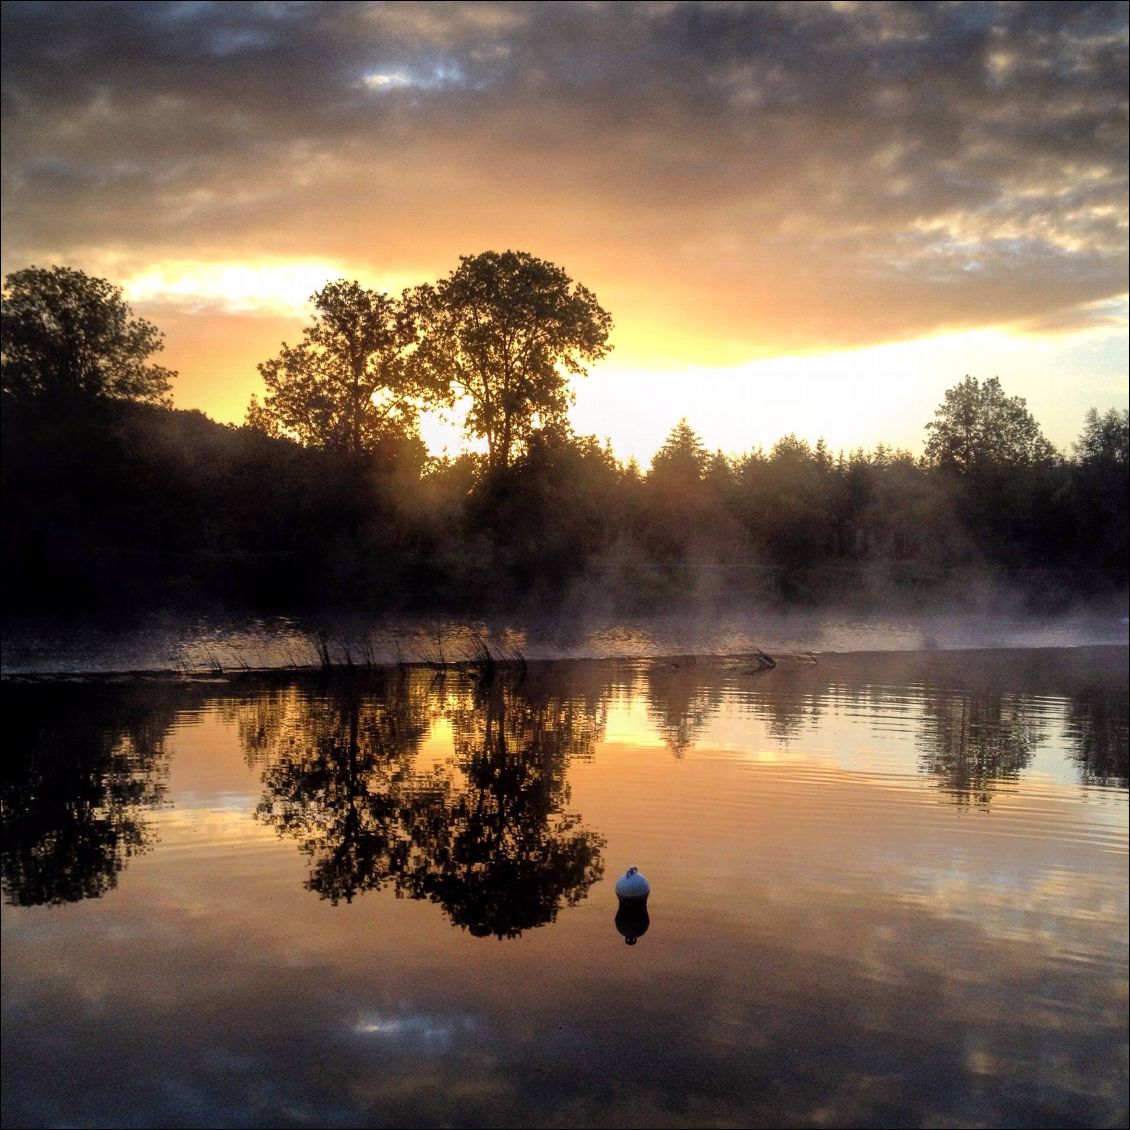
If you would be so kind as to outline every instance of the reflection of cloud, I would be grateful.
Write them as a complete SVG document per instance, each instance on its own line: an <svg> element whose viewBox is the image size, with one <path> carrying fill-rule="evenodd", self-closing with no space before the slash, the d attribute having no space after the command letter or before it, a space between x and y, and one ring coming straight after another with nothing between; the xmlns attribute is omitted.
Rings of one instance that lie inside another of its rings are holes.
<svg viewBox="0 0 1130 1130"><path fill-rule="evenodd" d="M1107 949L1094 924L1119 920L1122 897L1107 875L1092 876L1044 862L1028 867L1018 858L1003 861L997 873L988 876L955 869L947 873L921 865L899 871L897 887L893 882L887 894L907 907L935 916L938 922L960 919L973 904L977 906L977 926L987 939L1022 943L1034 952L1042 950L1050 957L1067 952L1078 958L1101 959Z"/></svg>
<svg viewBox="0 0 1130 1130"><path fill-rule="evenodd" d="M378 1037L410 1044L418 1051L423 1046L438 1050L448 1047L457 1036L474 1032L476 1025L472 1018L441 1017L430 1014L413 1014L401 1016L389 1016L373 1013L367 1013L358 1017L351 1025L351 1031L356 1035L364 1037Z"/></svg>
<svg viewBox="0 0 1130 1130"><path fill-rule="evenodd" d="M626 699L622 698L610 703L605 730L604 745L616 744L634 748L662 748L665 743L648 711L646 703L642 698L634 696Z"/></svg>
<svg viewBox="0 0 1130 1130"><path fill-rule="evenodd" d="M363 85L369 89L377 91L410 85L411 81L409 77L401 72L395 72L389 74L373 73L363 76L362 81Z"/></svg>
<svg viewBox="0 0 1130 1130"><path fill-rule="evenodd" d="M217 793L206 753L226 766L272 731L279 747L309 748L300 725L326 702L308 684L211 686L186 704L209 720L177 746L172 809L161 814L163 849L129 871L128 897L87 902L79 912L15 910L4 917L9 1020L21 1037L5 1041L6 1113L14 1124L194 1124L525 1125L882 1125L1125 1124L1125 795L1098 811L1091 793L1031 788L972 822L947 805L924 803L922 785L907 777L926 682L1008 687L1039 699L1086 692L1077 733L1125 732L1125 649L1099 654L1001 652L822 656L819 664L726 696L704 737L725 732L739 749L762 741L765 696L804 693L820 705L817 727L789 755L812 751L814 774L693 756L680 763L631 749L628 724L613 748L583 714L595 757L573 788L618 853L628 844L668 872L644 971L611 930L610 888L597 888L593 912L566 916L520 945L484 945L414 901L387 897L337 912L301 891L290 844L241 856L184 852L175 817L190 805L227 813L232 792ZM541 717L553 722L580 692L646 728L648 683L615 667L568 665L531 672L531 680L565 679ZM895 729L904 775L837 772L822 763L845 717ZM451 696L444 717L428 712L428 741L447 748L470 728L475 702ZM698 678L726 688L735 677L699 663ZM510 733L525 732L528 720L509 703ZM260 835L246 804L242 814L248 837Z"/></svg>
<svg viewBox="0 0 1130 1130"><path fill-rule="evenodd" d="M437 62L427 67L409 68L387 72L372 72L363 76L361 82L366 89L375 93L391 92L400 88L414 88L427 91L461 87L466 85L464 73L458 65L450 62Z"/></svg>
<svg viewBox="0 0 1130 1130"><path fill-rule="evenodd" d="M276 838L270 830L248 822L246 813L254 807L256 797L251 794L221 794L206 804L188 802L176 810L161 812L159 822L162 841L182 847L202 845L233 847L237 845L266 844L273 843Z"/></svg>

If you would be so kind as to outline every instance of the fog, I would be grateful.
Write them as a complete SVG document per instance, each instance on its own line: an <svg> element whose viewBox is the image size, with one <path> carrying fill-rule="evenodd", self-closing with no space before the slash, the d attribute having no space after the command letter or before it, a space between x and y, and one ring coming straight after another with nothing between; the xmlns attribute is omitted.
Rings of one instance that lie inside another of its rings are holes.
<svg viewBox="0 0 1130 1130"><path fill-rule="evenodd" d="M208 677L246 670L322 667L324 646L332 665L390 665L402 662L459 664L472 660L480 643L501 657L519 653L528 660L749 655L759 648L778 658L826 653L1127 645L1130 639L1125 601L1109 597L1079 601L1055 613L1025 610L1022 594L986 589L982 603L893 611L835 608L732 607L687 603L672 612L620 616L576 603L558 614L473 617L402 615L366 618L347 613L262 617L235 614L190 617L171 613L149 613L130 618L11 618L6 626L2 665L4 676L146 672Z"/></svg>

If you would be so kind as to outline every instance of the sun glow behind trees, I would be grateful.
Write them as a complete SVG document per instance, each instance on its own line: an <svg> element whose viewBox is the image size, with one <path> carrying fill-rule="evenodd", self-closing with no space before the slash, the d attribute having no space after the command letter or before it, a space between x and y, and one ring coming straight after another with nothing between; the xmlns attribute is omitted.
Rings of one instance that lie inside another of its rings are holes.
<svg viewBox="0 0 1130 1130"><path fill-rule="evenodd" d="M1015 571L1084 569L1094 591L1125 580L1127 412L1090 412L1074 458L1059 458L1020 396L1005 392L997 378L966 377L948 389L931 422L925 460L883 444L845 456L789 431L768 449L752 444L736 459L708 449L688 419L671 430L646 475L595 439L567 427L568 388L558 366L577 372L605 351L611 316L560 268L524 253L487 253L465 258L447 280L390 299L344 279L321 288L304 338L259 366L269 393L261 405L252 400L245 429L225 428L197 412L172 412L158 406L172 373L135 369L162 339L155 325L137 321L138 339L127 334L123 385L117 335L91 337L92 327L134 324L116 286L69 269L19 271L5 279L3 374L4 393L5 569L13 589L55 601L62 589L112 589L120 599L160 577L157 587L269 597L466 603L565 598L588 572L608 600L662 603L686 587L683 570L723 569L727 586L755 582L765 599L797 599L894 569L896 588L989 570ZM463 391L470 403L464 426L489 444L487 459L426 461L414 433L415 402L448 404ZM405 397L404 414L390 420L378 400ZM66 311L89 307L107 317L74 321Z"/></svg>
<svg viewBox="0 0 1130 1130"><path fill-rule="evenodd" d="M328 259L265 259L254 261L205 261L183 260L161 261L128 274L123 283L123 290L132 301L184 308L198 313L233 314L247 313L305 318L311 304L311 296L331 279L343 277L357 278L370 288L379 291L398 290L416 280L368 269L349 272Z"/></svg>
<svg viewBox="0 0 1130 1130"><path fill-rule="evenodd" d="M4 6L4 272L32 263L67 263L122 284L134 309L166 331L168 363L181 372L176 403L234 423L257 388L256 365L302 331L308 296L336 277L391 294L445 274L461 252L522 246L582 278L616 317L615 353L576 386L575 428L611 438L618 453L646 461L684 415L710 446L736 452L791 431L840 449L884 441L922 450L921 421L945 389L968 372L1024 397L1058 449L1067 450L1087 409L1126 403L1126 7L1118 4L918 4L654 5L445 4Z"/></svg>
<svg viewBox="0 0 1130 1130"><path fill-rule="evenodd" d="M921 452L924 441L922 426L946 389L967 373L984 378L998 376L1010 393L1023 395L1054 446L1068 452L1089 407L1116 408L1126 403L1124 310L1112 306L1091 328L1067 333L1033 333L1017 325L957 330L915 340L880 343L865 348L765 357L739 364L712 354L710 341L686 342L666 363L657 363L647 321L622 315L599 276L582 276L604 301L615 317L614 354L593 364L586 379L571 382L577 401L569 415L577 432L609 438L618 456L647 464L675 422L686 416L709 448L736 454L792 431L814 443L822 435L834 451L887 443ZM174 393L178 407L201 408L221 422L241 422L250 394L263 394L255 365L277 350L280 339L296 340L311 313L310 294L333 278L349 277L372 289L393 294L450 269L450 260L414 272L381 270L378 264L263 258L245 262L170 261L123 276L123 292L135 309L167 330L165 361L182 374ZM449 412L425 412L420 419L421 436L433 454L480 448L463 435L459 405ZM696 364L678 360L698 348Z"/></svg>

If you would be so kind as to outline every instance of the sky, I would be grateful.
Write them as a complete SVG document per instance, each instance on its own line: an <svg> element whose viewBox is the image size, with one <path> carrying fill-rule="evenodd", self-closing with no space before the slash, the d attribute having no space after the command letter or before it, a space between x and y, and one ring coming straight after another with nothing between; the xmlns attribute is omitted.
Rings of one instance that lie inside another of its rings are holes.
<svg viewBox="0 0 1130 1130"><path fill-rule="evenodd" d="M2 272L61 263L119 283L135 310L166 332L164 363L176 368L175 403L235 423L261 385L255 366L301 335L314 289L341 276L390 292L446 276L465 254L521 249L560 265L613 315L612 353L577 382L573 426L646 463L675 422L686 416L710 447L740 453L790 432L841 450L884 442L918 451L943 392L966 375L1000 377L1006 392L1023 397L1053 443L1068 451L1088 408L1127 407L1127 5L1123 3L239 3L3 3ZM428 425L432 447L457 448L459 428Z"/></svg>

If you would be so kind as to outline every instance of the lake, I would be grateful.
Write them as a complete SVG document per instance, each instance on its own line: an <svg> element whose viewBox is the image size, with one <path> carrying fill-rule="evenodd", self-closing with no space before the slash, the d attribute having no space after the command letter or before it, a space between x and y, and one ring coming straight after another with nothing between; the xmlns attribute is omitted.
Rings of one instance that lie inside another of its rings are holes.
<svg viewBox="0 0 1130 1130"><path fill-rule="evenodd" d="M1125 1126L1128 1115L1127 836L1128 654L1125 646L781 654L773 671L745 656L535 661L490 673L420 667L235 673L202 659L194 675L5 680L1 688L8 734L3 765L3 1121L5 1126L893 1126ZM635 865L652 884L646 912L618 912L614 880Z"/></svg>

